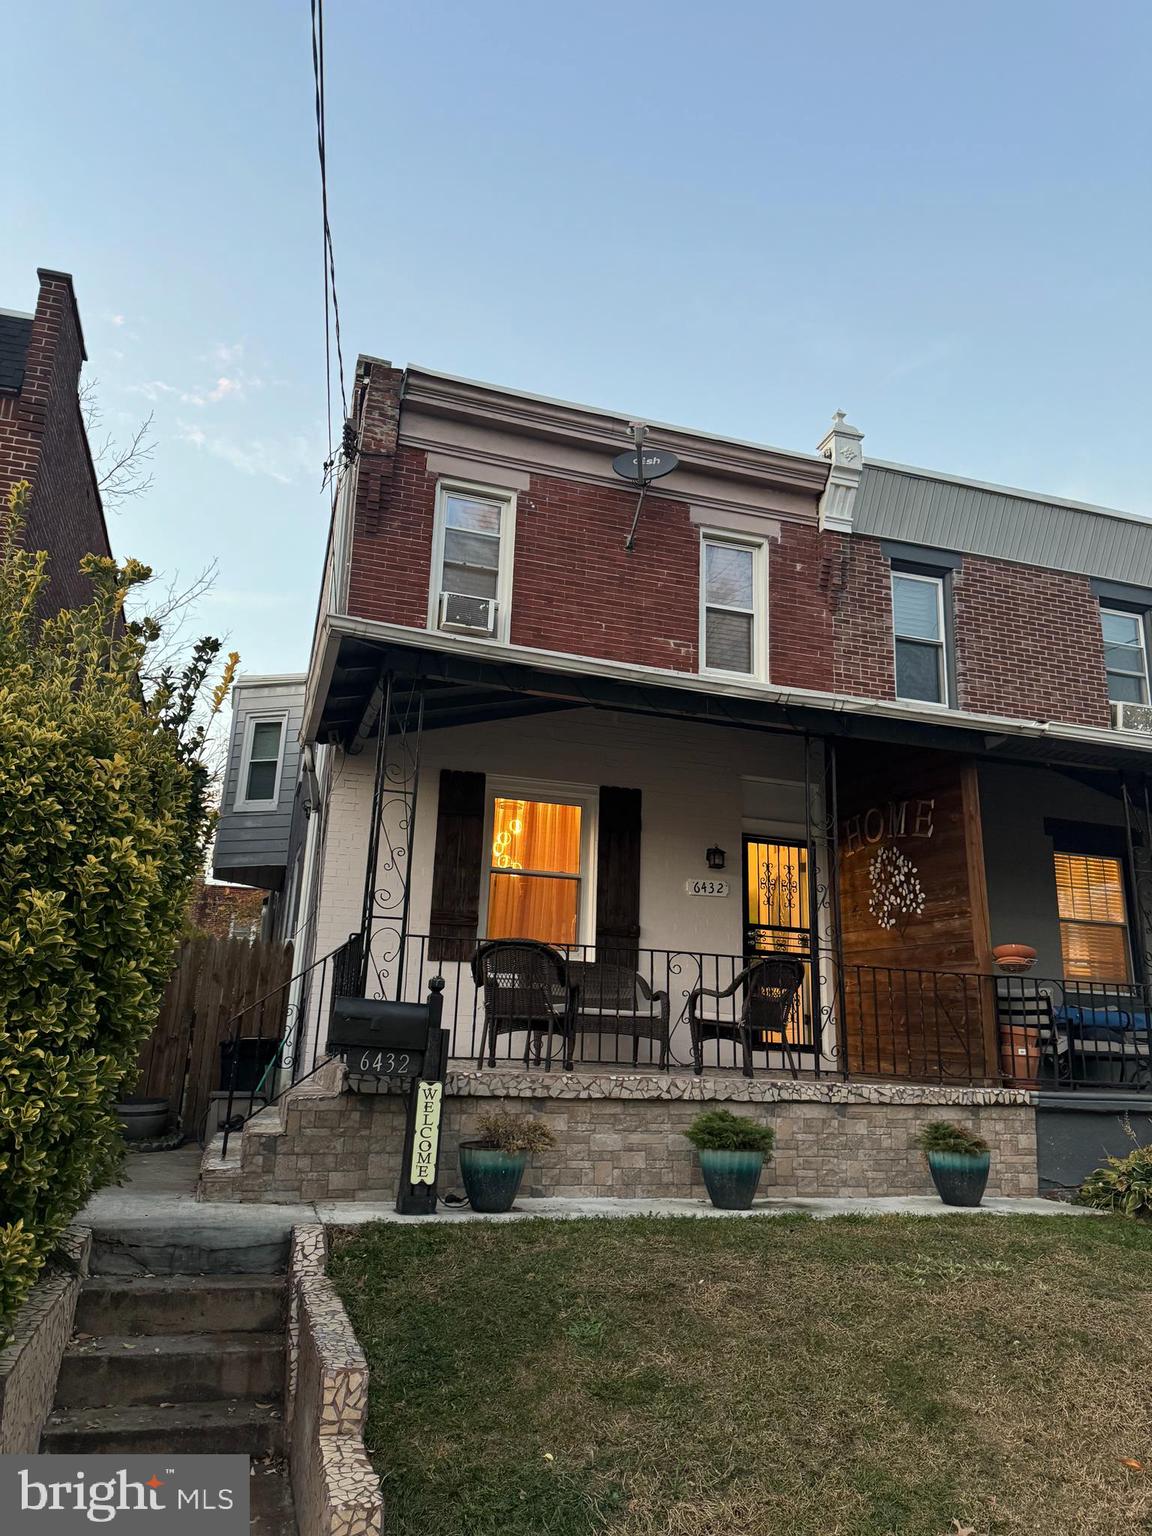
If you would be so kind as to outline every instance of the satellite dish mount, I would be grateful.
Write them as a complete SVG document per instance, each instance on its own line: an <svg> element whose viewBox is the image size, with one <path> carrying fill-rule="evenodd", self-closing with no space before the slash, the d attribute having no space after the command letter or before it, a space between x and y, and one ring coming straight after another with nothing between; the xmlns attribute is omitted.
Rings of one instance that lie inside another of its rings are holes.
<svg viewBox="0 0 1152 1536"><path fill-rule="evenodd" d="M639 487L640 492L625 548L630 553L634 548L637 525L649 484L678 468L679 461L675 455L665 450L647 449L643 446L648 430L646 425L635 422L629 426L634 446L632 451L620 454L612 462L613 471L623 479Z"/></svg>

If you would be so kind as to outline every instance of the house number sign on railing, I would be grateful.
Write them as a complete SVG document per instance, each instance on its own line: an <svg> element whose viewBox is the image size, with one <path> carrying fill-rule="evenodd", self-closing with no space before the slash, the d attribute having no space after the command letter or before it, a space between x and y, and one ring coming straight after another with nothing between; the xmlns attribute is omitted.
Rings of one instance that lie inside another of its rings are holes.
<svg viewBox="0 0 1152 1536"><path fill-rule="evenodd" d="M687 879L685 886L687 893L694 896L708 896L723 897L729 894L730 886L728 881L708 878Z"/></svg>

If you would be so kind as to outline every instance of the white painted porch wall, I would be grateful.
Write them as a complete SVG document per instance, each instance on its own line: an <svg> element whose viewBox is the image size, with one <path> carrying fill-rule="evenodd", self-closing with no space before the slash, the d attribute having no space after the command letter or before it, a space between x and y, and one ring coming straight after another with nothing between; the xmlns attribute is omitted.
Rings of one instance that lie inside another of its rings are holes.
<svg viewBox="0 0 1152 1536"><path fill-rule="evenodd" d="M424 733L412 875L409 932L428 933L440 769L479 771L489 776L636 788L642 791L640 948L740 955L742 947L741 838L745 829L803 837L802 793L779 791L779 816L768 816L776 795L774 788L746 780L780 780L803 786L803 741L797 737L582 709L514 720L457 727ZM359 928L373 779L373 752L335 759L320 880L316 955L326 954ZM716 842L726 850L730 894L723 898L692 897L684 888L687 880L708 875L704 850ZM450 990L454 987L453 967L444 967ZM410 983L405 995L417 995Z"/></svg>

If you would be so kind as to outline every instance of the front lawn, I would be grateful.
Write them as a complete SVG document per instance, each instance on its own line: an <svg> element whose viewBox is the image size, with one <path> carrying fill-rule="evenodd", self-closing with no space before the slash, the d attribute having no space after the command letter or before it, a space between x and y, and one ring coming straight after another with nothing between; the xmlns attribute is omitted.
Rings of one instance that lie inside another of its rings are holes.
<svg viewBox="0 0 1152 1536"><path fill-rule="evenodd" d="M337 1234L330 1269L370 1360L372 1393L367 1437L397 1536L577 1536L604 1531L630 1536L995 1536L1125 1536L1152 1531L1152 1230L1120 1219L1005 1217L700 1220L642 1218L370 1227Z"/></svg>

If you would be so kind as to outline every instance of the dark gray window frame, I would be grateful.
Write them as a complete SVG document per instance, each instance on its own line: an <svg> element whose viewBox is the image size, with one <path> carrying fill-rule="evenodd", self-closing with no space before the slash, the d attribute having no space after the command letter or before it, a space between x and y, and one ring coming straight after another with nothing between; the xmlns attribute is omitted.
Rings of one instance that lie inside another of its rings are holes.
<svg viewBox="0 0 1152 1536"><path fill-rule="evenodd" d="M1152 705L1152 590L1098 578L1091 578L1091 587L1100 610L1109 609L1132 614L1140 619L1143 640L1146 673L1145 680L1147 697L1146 706Z"/></svg>
<svg viewBox="0 0 1152 1536"><path fill-rule="evenodd" d="M946 696L936 707L958 708L953 590L953 573L962 568L963 557L956 553L885 540L880 542L881 551L889 561L892 575L907 574L937 579L941 584L944 631L943 642L945 669ZM895 626L893 613L893 634L895 647ZM934 701L907 701L930 703Z"/></svg>

